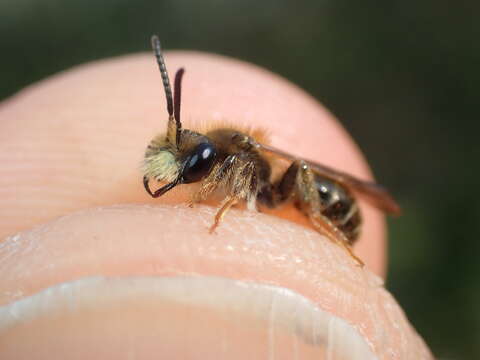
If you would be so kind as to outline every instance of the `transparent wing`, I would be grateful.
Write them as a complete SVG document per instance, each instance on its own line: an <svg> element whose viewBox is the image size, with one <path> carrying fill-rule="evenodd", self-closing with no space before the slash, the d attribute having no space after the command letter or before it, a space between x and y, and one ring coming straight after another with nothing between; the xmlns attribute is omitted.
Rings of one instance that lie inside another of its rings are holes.
<svg viewBox="0 0 480 360"><path fill-rule="evenodd" d="M364 197L376 207L385 212L390 214L397 215L401 214L401 209L397 203L384 187L375 183L361 180L354 177L348 174L317 163L306 160L304 160L311 168L316 173L321 176L340 184ZM301 160L298 158L268 145L258 144L259 148L264 151L285 159L292 161Z"/></svg>

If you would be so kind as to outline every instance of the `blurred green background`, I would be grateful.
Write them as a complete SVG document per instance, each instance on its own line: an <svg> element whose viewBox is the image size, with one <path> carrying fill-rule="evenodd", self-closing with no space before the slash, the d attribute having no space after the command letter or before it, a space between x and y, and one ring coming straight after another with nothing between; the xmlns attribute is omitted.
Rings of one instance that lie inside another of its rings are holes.
<svg viewBox="0 0 480 360"><path fill-rule="evenodd" d="M260 65L280 74L308 90L334 112L352 134L369 159L378 179L398 197L404 209L404 216L390 222L391 237L388 287L402 305L411 321L440 359L480 359L480 280L479 239L480 231L479 144L478 95L480 87L480 2L428 0L408 1L374 1L314 0L310 1L142 0L69 1L59 0L1 0L0 5L1 72L0 99L6 98L28 84L64 69L90 60L149 49L149 34L158 33L169 48L204 50L240 58Z"/></svg>

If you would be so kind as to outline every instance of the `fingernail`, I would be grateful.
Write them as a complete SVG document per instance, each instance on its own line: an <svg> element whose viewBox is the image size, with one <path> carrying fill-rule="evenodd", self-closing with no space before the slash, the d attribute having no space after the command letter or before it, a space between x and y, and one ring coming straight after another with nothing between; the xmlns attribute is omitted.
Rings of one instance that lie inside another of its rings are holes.
<svg viewBox="0 0 480 360"><path fill-rule="evenodd" d="M148 277L110 278L99 277L82 279L54 286L33 295L0 308L0 359L30 359L33 353L36 359L48 358L77 359L94 358L111 359L178 359L376 359L367 343L353 326L341 319L319 308L306 298L291 290L285 288L213 277L180 277L164 278Z"/></svg>

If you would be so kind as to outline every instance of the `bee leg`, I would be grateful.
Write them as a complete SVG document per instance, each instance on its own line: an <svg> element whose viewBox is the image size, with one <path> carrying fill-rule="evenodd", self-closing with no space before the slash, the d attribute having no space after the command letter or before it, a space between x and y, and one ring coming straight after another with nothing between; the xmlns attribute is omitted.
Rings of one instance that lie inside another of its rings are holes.
<svg viewBox="0 0 480 360"><path fill-rule="evenodd" d="M321 213L321 200L315 182L314 173L304 161L299 160L292 163L283 176L280 182L277 186L277 191L279 194L279 201L282 202L294 197L297 201L300 209L308 216L312 224L318 232L327 236L330 240L346 250L351 257L361 266L364 265L363 261L356 256L349 245L349 240L330 220Z"/></svg>
<svg viewBox="0 0 480 360"><path fill-rule="evenodd" d="M206 200L219 186L225 186L232 177L235 163L237 162L237 154L234 154L227 157L223 162L215 164L207 177L203 181L201 187L191 198L189 205L191 208L196 203ZM214 222L208 232L213 233L220 223L225 214L238 200L238 196L228 196L215 216Z"/></svg>
<svg viewBox="0 0 480 360"><path fill-rule="evenodd" d="M233 197L231 198L227 198L226 200L216 214L214 219L214 223L212 225L209 230L210 233L213 233L220 223L226 213L230 208L232 206L236 204L238 200L237 198Z"/></svg>
<svg viewBox="0 0 480 360"><path fill-rule="evenodd" d="M207 177L203 181L200 188L192 197L190 201L191 206L196 203L206 200L220 185L221 183L225 181L229 172L232 168L236 159L236 155L230 155L221 163L215 164Z"/></svg>
<svg viewBox="0 0 480 360"><path fill-rule="evenodd" d="M267 183L261 188L260 189L258 193L256 198L257 202L271 209L276 207L277 206L279 202L276 198L277 194L274 187L271 183ZM261 212L261 209L258 210Z"/></svg>
<svg viewBox="0 0 480 360"><path fill-rule="evenodd" d="M364 263L361 259L354 254L350 245L347 237L327 218L323 215L311 214L309 217L312 223L317 230L321 233L327 236L328 238L341 247L343 247L348 253L356 262L359 266L363 267Z"/></svg>
<svg viewBox="0 0 480 360"><path fill-rule="evenodd" d="M215 217L214 222L210 229L210 234L217 228L227 211L240 200L246 200L249 208L254 208L255 200L257 192L257 178L255 164L246 154L241 152L230 156L216 169L211 174L212 179L207 178L205 184L208 188L202 194L211 193L216 187L221 186L225 189L227 196Z"/></svg>

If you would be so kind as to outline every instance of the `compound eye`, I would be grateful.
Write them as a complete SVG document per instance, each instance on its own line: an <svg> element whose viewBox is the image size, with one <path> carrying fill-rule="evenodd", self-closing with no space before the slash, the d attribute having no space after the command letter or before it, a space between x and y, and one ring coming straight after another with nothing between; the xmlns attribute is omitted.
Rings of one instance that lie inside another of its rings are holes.
<svg viewBox="0 0 480 360"><path fill-rule="evenodd" d="M214 145L210 143L206 142L199 144L187 159L182 175L183 183L191 183L199 181L207 175L211 169L217 154Z"/></svg>

